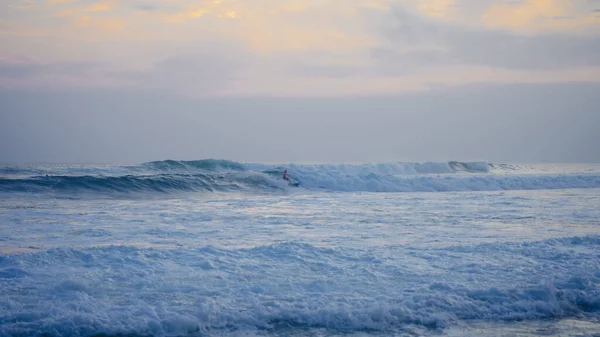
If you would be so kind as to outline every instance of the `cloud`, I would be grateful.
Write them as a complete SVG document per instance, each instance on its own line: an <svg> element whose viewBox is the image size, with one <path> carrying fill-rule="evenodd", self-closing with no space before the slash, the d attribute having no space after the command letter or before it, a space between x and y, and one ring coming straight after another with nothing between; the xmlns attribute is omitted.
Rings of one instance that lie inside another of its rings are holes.
<svg viewBox="0 0 600 337"><path fill-rule="evenodd" d="M190 53L169 57L158 62L146 69L122 72L115 76L129 82L134 83L137 88L144 90L172 92L195 97L204 97L218 94L227 90L233 82L240 80L244 70L250 66L253 61L253 56L243 46L218 42L205 41L200 49Z"/></svg>
<svg viewBox="0 0 600 337"><path fill-rule="evenodd" d="M137 5L139 6L135 6L135 8L140 10L145 11L151 12L157 10L158 7L153 5Z"/></svg>
<svg viewBox="0 0 600 337"><path fill-rule="evenodd" d="M549 33L530 36L503 31L471 28L427 19L413 15L401 8L395 7L396 26L387 29L384 33L391 42L391 47L373 49L373 57L381 62L380 66L390 66L394 61L405 62L412 67L421 67L433 65L479 65L510 69L560 69L574 67L600 66L600 36L579 36L575 38L566 35Z"/></svg>
<svg viewBox="0 0 600 337"><path fill-rule="evenodd" d="M537 22L550 19L554 17L565 16L570 12L569 4L563 1L557 0L528 0L518 3L504 3L492 5L483 17L485 23L491 27L507 27L522 28L530 26Z"/></svg>
<svg viewBox="0 0 600 337"><path fill-rule="evenodd" d="M52 5L63 4L76 2L79 0L46 0L46 2Z"/></svg>
<svg viewBox="0 0 600 337"><path fill-rule="evenodd" d="M600 66L600 36L591 35L575 36L548 32L535 35L524 35L508 31L476 28L434 19L411 13L402 6L394 6L392 12L382 11L367 13L376 24L370 27L374 29L373 35L378 34L387 40L367 49L367 53L358 49L349 51L343 55L333 52L329 56L301 54L297 57L289 59L289 70L292 74L324 78L359 77L391 77L422 73L426 68L453 67L481 67L531 72L578 69ZM349 59L357 61L350 64Z"/></svg>
<svg viewBox="0 0 600 337"><path fill-rule="evenodd" d="M192 19L196 19L201 17L209 13L210 9L206 8L196 7L192 7L185 11L174 14L164 15L164 21L171 23L182 23L188 20Z"/></svg>
<svg viewBox="0 0 600 337"><path fill-rule="evenodd" d="M590 15L577 15L576 2L569 0L526 0L519 2L494 4L485 12L482 18L487 27L496 28L505 28L518 31L534 31L542 29L556 30L573 29L600 24L600 20Z"/></svg>
<svg viewBox="0 0 600 337"><path fill-rule="evenodd" d="M164 22L173 23L184 23L190 20L198 19L208 15L219 18L237 18L237 12L226 5L228 3L221 0L204 0L188 5L183 9L179 9L172 13L163 14L162 18Z"/></svg>
<svg viewBox="0 0 600 337"><path fill-rule="evenodd" d="M8 5L8 8L21 11L27 11L36 8L36 2L33 0L22 0Z"/></svg>
<svg viewBox="0 0 600 337"><path fill-rule="evenodd" d="M214 95L228 90L232 82L240 80L245 70L252 65L254 57L243 45L218 41L205 40L199 41L199 46L186 53L166 57L148 66L134 68L127 66L112 64L107 62L75 61L43 62L20 55L14 55L0 58L0 86L6 88L51 89L67 90L78 86L93 87L103 87L107 86L120 87L124 86L143 91L171 92L188 96L202 97Z"/></svg>
<svg viewBox="0 0 600 337"><path fill-rule="evenodd" d="M0 19L0 45L17 54L36 56L42 65L4 68L3 83L46 85L54 78L59 83L87 83L131 85L142 90L164 90L188 95L233 93L286 94L290 93L327 95L422 90L437 85L458 85L465 83L527 81L567 81L581 79L583 70L595 75L600 63L600 36L592 31L595 24L589 23L586 33L568 28L594 13L597 4L573 0L573 6L564 6L564 0L537 1L457 0L356 0L351 3L339 0L180 0L134 0L123 2L108 0L41 1L23 3L35 3L39 10L25 11L10 10L9 20ZM56 65L79 63L88 64L88 69L70 70ZM501 21L498 13L507 14Z"/></svg>
<svg viewBox="0 0 600 337"><path fill-rule="evenodd" d="M113 87L126 86L132 84L113 76L113 70L109 67L100 63L83 61L77 62L73 61L51 62L41 62L23 56L13 55L13 56L0 58L0 87L5 88L14 89L18 88L25 89L64 90L85 87Z"/></svg>
<svg viewBox="0 0 600 337"><path fill-rule="evenodd" d="M116 1L112 0L114 1L106 1L95 3L90 5L85 8L85 11L90 12L104 12L112 9L116 7Z"/></svg>
<svg viewBox="0 0 600 337"><path fill-rule="evenodd" d="M455 13L453 13L457 7L456 0L427 0L425 1L420 1L417 8L423 14L431 17L442 18L446 18L451 16Z"/></svg>

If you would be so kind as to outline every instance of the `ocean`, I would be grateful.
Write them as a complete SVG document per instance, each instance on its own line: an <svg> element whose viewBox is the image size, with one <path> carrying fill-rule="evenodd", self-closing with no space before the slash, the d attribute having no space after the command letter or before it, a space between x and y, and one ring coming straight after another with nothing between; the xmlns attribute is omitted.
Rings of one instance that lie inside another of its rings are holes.
<svg viewBox="0 0 600 337"><path fill-rule="evenodd" d="M376 164L296 164L278 165L207 159L194 161L161 161L130 165L41 165L0 167L0 336L595 336L600 336L600 164L502 164L477 162L382 163ZM280 177L285 168L298 186L291 186Z"/></svg>

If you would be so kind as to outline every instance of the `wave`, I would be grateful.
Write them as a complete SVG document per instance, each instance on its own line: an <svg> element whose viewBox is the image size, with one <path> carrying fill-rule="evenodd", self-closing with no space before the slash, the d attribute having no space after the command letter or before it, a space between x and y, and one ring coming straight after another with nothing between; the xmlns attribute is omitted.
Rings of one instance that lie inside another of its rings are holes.
<svg viewBox="0 0 600 337"><path fill-rule="evenodd" d="M79 165L68 166L58 165L42 165L21 167L17 166L10 166L0 167L0 177L26 177L50 175L79 176L84 175L112 176L131 175L142 175L168 173L197 173L220 172L237 172L251 170L274 170L279 172L282 165L274 165L242 163L227 160L211 159L184 161L171 160L155 161L129 166L101 166ZM402 174L437 174L466 172L475 173L484 173L494 169L505 169L511 165L495 165L484 162L467 162L451 161L449 162L398 163L388 163L353 165L335 165L331 164L323 165L290 165L297 168L314 169L334 169L359 172L374 171L381 173Z"/></svg>
<svg viewBox="0 0 600 337"><path fill-rule="evenodd" d="M398 259L378 256L359 249L317 247L306 243L284 242L251 248L229 249L206 246L194 249L142 249L124 246L85 248L54 248L44 252L0 256L0 278L4 282L6 291L3 295L0 335L35 335L39 334L81 336L108 334L121 335L222 335L230 331L254 333L258 331L281 335L325 329L332 334L367 332L390 334L402 333L415 326L424 328L411 335L452 327L461 321L504 321L543 320L570 317L597 319L600 312L600 275L595 257L600 249L600 236L553 239L524 243L501 243L422 250L396 250ZM406 269L406 255L424 258L436 257L435 268Z"/></svg>
<svg viewBox="0 0 600 337"><path fill-rule="evenodd" d="M0 169L0 192L49 193L142 193L149 192L166 193L183 192L280 191L292 188L281 179L283 169L288 169L293 182L308 190L390 192L427 192L519 190L581 188L600 188L600 171L595 167L589 169L555 171L507 164L492 164L484 162L463 162L385 163L352 165L342 164L338 165L330 164L309 165L291 164L286 166L236 162L224 160L207 159L194 161L177 161L171 160L150 162L132 166L29 167L25 168L7 167Z"/></svg>
<svg viewBox="0 0 600 337"><path fill-rule="evenodd" d="M140 175L141 176L130 175L113 177L109 176L49 176L20 179L0 179L0 191L9 192L27 192L31 193L64 192L82 193L87 192L110 193L161 192L165 193L181 191L201 191L214 192L219 191L226 192L230 191L274 189L280 188L261 174L246 173L241 175L218 174L213 175L199 174L188 175L178 174Z"/></svg>

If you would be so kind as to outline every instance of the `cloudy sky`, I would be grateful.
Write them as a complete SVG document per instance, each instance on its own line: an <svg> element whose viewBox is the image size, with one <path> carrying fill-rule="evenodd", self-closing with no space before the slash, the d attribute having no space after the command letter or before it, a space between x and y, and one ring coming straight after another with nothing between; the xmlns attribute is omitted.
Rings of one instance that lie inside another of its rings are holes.
<svg viewBox="0 0 600 337"><path fill-rule="evenodd" d="M0 162L125 162L166 159L196 159L210 157L249 161L302 162L311 161L479 160L498 161L600 161L600 107L600 0L107 0L0 0Z"/></svg>

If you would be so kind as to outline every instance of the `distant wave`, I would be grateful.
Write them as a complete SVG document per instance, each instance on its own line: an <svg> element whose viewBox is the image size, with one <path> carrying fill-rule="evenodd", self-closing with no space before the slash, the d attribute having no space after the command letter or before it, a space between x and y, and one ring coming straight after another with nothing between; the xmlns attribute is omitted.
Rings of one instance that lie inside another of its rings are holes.
<svg viewBox="0 0 600 337"><path fill-rule="evenodd" d="M492 164L484 162L464 162L386 163L351 165L347 164L326 164L308 165L292 164L285 166L254 163L241 163L224 160L207 159L192 161L177 161L171 160L150 162L132 166L70 166L51 167L37 166L24 168L14 167L0 168L0 192L49 193L140 193L151 192L164 193L201 191L206 192L262 192L286 190L291 188L280 178L284 169L288 169L292 180L300 184L301 188L336 191L405 192L450 191L477 191L588 188L600 188L600 171L570 170L562 172L550 172L506 164Z"/></svg>

